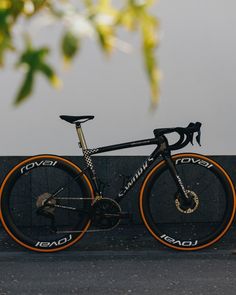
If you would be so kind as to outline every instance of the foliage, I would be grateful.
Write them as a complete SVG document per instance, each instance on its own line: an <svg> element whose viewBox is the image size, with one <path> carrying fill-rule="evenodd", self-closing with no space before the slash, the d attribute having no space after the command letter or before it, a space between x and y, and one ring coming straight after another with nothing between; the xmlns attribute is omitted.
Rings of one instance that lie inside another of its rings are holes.
<svg viewBox="0 0 236 295"><path fill-rule="evenodd" d="M116 49L120 49L127 52L129 48L126 43L118 39L117 32L119 28L124 28L133 32L139 31L141 38L143 56L151 91L151 101L154 106L157 103L159 95L159 78L155 53L156 48L158 44L157 34L158 28L158 21L156 17L150 14L149 10L156 0L123 0L123 6L117 8L112 2L112 0L82 0L78 1L68 0L0 0L0 67L4 67L5 56L9 51L13 52L17 57L17 68L21 67L25 70L23 82L19 89L14 102L18 104L24 101L31 95L34 88L36 75L40 73L46 77L52 85L57 86L61 83L54 70L48 60L48 55L50 50L48 46L37 47L33 45L34 36L30 36L30 30L23 32L21 38L24 42L24 49L22 50L16 47L16 40L20 36L15 34L15 28L22 26L22 22L30 26L31 21L41 17L40 25L46 24L46 20L56 24L62 24L63 30L61 37L61 46L60 51L65 62L73 62L78 54L84 38L90 38L99 44L103 52L109 55Z"/></svg>

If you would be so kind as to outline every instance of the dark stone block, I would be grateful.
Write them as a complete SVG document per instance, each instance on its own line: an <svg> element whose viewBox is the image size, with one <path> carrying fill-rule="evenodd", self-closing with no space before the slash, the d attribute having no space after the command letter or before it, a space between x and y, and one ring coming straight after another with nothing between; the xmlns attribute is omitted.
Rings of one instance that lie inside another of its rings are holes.
<svg viewBox="0 0 236 295"><path fill-rule="evenodd" d="M122 186L123 180L121 175L132 176L136 170L142 165L146 158L145 156L95 156L93 158L98 177L104 183L109 185L105 185L104 196L110 198L114 198L117 194ZM131 214L130 220L124 220L123 224L140 224L141 222L138 205L139 197L139 191L143 177L142 177L135 186L134 186L121 203L122 210ZM234 183L236 182L236 156L213 156L211 157L224 167L231 177ZM9 157L0 157L0 181L2 182L7 173L17 164L26 158L21 156L13 156ZM65 157L82 168L84 166L82 157L70 156ZM164 194L161 202L165 202L165 197ZM209 210L211 210L211 205L209 202Z"/></svg>

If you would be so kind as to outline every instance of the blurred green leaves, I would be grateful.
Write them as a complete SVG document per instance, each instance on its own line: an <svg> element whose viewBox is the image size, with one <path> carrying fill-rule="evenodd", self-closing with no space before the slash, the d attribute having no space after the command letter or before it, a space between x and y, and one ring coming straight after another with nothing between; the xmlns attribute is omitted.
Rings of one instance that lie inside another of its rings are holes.
<svg viewBox="0 0 236 295"><path fill-rule="evenodd" d="M47 58L49 52L48 48L44 47L37 49L32 47L32 43L28 42L27 47L22 54L19 59L16 66L19 67L23 67L25 73L25 77L21 86L16 96L15 103L17 105L22 102L30 96L33 90L36 76L39 73L46 77L51 84L56 87L60 84L59 80L51 66L47 62L46 58Z"/></svg>
<svg viewBox="0 0 236 295"><path fill-rule="evenodd" d="M127 6L120 12L119 23L128 29L132 31L140 30L142 43L143 55L145 65L150 85L151 93L151 100L153 107L157 104L159 97L159 81L160 75L157 66L155 51L158 45L158 40L157 35L159 24L157 18L149 13L149 9L155 1L153 0L129 0Z"/></svg>
<svg viewBox="0 0 236 295"><path fill-rule="evenodd" d="M150 86L150 93L152 105L156 105L159 97L159 76L156 57L156 49L158 45L158 30L159 24L157 18L149 12L155 3L155 0L126 0L120 1L119 7L114 6L116 1L108 0L81 0L77 1L71 0L0 0L0 67L4 66L6 52L13 51L18 58L17 67L24 68L24 77L15 99L17 105L25 101L33 92L38 74L44 75L52 85L57 87L60 83L58 78L49 61L49 45L45 45L37 46L33 45L35 37L34 34L30 37L30 30L27 30L28 35L25 39L25 32L21 33L24 46L24 51L17 48L15 41L16 37L14 33L15 28L21 26L22 21L29 24L39 16L44 16L45 20L50 18L56 25L61 24L63 28L60 40L60 51L64 61L73 63L79 53L84 38L89 38L97 42L103 52L110 55L113 51L119 47L118 29L123 28L132 32L140 32L141 47L145 68ZM41 26L45 22L41 19Z"/></svg>
<svg viewBox="0 0 236 295"><path fill-rule="evenodd" d="M79 38L72 33L73 32L68 31L63 35L62 40L61 47L64 58L66 62L70 62L76 55L78 51L79 47Z"/></svg>

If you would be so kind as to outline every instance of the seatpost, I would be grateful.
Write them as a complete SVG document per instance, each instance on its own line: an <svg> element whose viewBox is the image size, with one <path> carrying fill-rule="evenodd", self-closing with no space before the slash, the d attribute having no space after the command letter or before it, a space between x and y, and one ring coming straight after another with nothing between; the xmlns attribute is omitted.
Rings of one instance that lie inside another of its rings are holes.
<svg viewBox="0 0 236 295"><path fill-rule="evenodd" d="M85 138L83 132L82 128L80 124L76 124L76 130L79 138L79 142L81 147L84 153L85 150L87 150L87 146Z"/></svg>

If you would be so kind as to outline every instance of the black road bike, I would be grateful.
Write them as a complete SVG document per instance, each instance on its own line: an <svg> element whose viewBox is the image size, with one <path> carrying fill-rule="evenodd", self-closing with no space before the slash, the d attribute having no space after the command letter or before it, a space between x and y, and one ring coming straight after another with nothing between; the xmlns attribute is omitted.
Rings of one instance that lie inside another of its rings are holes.
<svg viewBox="0 0 236 295"><path fill-rule="evenodd" d="M8 174L2 184L0 194L1 208L0 215L3 226L10 236L19 244L31 250L42 252L53 252L68 248L82 238L86 231L95 228L99 230L107 230L116 227L122 218L127 218L127 214L121 210L120 203L141 176L146 173L145 177L140 189L139 202L140 213L145 226L156 240L171 248L179 250L196 250L210 246L221 238L228 230L233 220L235 212L235 194L234 187L230 178L223 168L213 160L202 155L191 153L186 153L171 155L171 151L180 149L184 147L195 139L200 145L200 133L201 123L191 123L185 128L178 127L172 128L154 129L154 138L91 149L88 149L81 125L95 116L61 116L62 119L75 125L79 139L79 145L82 149L85 163L85 169L81 169L75 164L64 158L53 155L41 155L28 158L14 167ZM118 193L111 198L103 195L92 160L92 155L110 151L141 146L154 145L155 149L142 165L124 185ZM168 135L172 133L179 135L176 142L171 144Z"/></svg>

